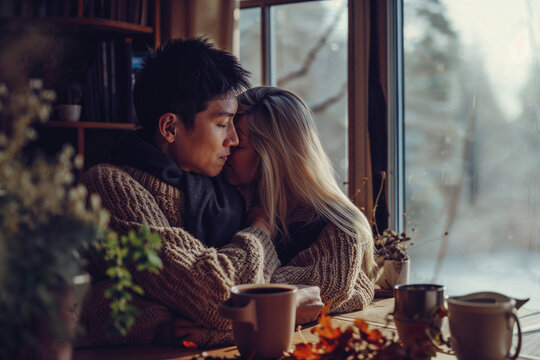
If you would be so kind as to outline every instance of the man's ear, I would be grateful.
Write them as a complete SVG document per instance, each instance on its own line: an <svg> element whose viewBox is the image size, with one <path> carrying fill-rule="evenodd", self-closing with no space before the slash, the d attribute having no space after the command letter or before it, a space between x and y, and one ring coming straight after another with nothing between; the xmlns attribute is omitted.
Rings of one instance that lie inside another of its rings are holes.
<svg viewBox="0 0 540 360"><path fill-rule="evenodd" d="M162 115L159 119L157 132L158 136L168 143L173 143L175 140L177 131L176 128L180 120L177 115L169 112Z"/></svg>

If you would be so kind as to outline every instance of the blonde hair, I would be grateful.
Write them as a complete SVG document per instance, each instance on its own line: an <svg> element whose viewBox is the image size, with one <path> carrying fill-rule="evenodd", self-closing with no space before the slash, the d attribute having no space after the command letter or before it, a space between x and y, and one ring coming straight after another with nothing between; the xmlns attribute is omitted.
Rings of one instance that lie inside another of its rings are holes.
<svg viewBox="0 0 540 360"><path fill-rule="evenodd" d="M341 190L334 175L334 170L320 142L316 127L310 111L304 102L296 95L286 90L272 87L255 87L238 96L238 109L236 117L245 116L247 120L250 139L255 151L259 155L258 172L258 199L268 218L273 237L282 229L284 239L288 239L287 222L293 210L301 209L300 214L296 213L294 220L310 223L322 218L333 224L346 233L359 241L363 249L362 269L370 278L375 276L375 267L372 230L366 217Z"/></svg>

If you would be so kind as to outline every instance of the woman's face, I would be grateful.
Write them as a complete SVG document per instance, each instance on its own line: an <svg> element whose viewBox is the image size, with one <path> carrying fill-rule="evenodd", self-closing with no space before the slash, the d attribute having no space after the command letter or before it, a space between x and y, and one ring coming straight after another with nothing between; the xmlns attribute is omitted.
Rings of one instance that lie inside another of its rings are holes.
<svg viewBox="0 0 540 360"><path fill-rule="evenodd" d="M231 154L224 168L224 173L227 181L231 184L237 186L244 186L250 184L255 178L257 174L258 155L255 151L251 142L250 137L247 120L246 116L240 116L235 125L239 140L239 145L231 149Z"/></svg>

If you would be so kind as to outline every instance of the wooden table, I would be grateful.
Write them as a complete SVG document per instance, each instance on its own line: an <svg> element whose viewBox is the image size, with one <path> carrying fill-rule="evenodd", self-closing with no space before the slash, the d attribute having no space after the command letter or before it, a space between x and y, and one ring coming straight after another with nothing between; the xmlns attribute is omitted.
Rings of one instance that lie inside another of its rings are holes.
<svg viewBox="0 0 540 360"><path fill-rule="evenodd" d="M74 354L74 360L183 360L195 357L202 359L204 350L204 356L224 357L233 358L239 355L235 346L226 347L203 350L191 350L178 348L147 346L141 347L131 346L133 347L90 349L77 349ZM387 335L396 330L392 321L388 325L386 319L388 314L393 310L394 302L394 298L377 299L365 309L361 311L332 316L332 323L336 326L345 328L351 326L355 319L360 318L368 322L371 328L377 328ZM540 360L540 313L525 309L521 309L519 313L524 331L530 330L524 337L523 355L518 359L529 359ZM318 337L311 333L311 327L307 327L301 330L301 334L296 332L293 339L294 344L300 343L304 341L317 343ZM452 355L438 354L436 359L456 359ZM536 356L526 356L527 352Z"/></svg>

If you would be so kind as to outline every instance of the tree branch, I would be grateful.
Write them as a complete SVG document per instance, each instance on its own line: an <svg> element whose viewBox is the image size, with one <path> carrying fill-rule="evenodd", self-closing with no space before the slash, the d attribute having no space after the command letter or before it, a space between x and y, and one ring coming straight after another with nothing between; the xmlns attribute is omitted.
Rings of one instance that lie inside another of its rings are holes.
<svg viewBox="0 0 540 360"><path fill-rule="evenodd" d="M330 97L318 104L316 104L310 107L313 113L316 113L324 111L324 110L338 101L346 94L347 90L347 82L345 82L341 87L337 94L331 97Z"/></svg>
<svg viewBox="0 0 540 360"><path fill-rule="evenodd" d="M304 76L308 72L314 61L317 55L322 48L326 43L331 34L337 25L342 14L345 9L345 4L337 13L335 17L329 26L326 30L313 48L309 52L304 60L301 68L295 71L289 73L278 79L277 83L278 87L282 87L287 83L297 78Z"/></svg>

